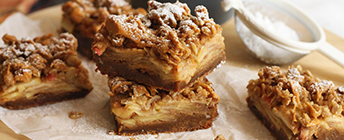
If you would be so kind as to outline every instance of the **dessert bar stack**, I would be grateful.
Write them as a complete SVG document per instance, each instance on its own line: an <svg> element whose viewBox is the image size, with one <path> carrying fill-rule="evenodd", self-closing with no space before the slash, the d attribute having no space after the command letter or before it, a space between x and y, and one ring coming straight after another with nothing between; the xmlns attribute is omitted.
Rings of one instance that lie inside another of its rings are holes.
<svg viewBox="0 0 344 140"><path fill-rule="evenodd" d="M141 8L135 9L132 8L131 5L124 0L71 0L67 2L62 6L63 15L62 24L63 30L67 31L75 36L78 40L79 45L78 52L87 57L92 59L92 55L91 46L93 41L93 37L96 32L100 29L109 15L120 15L125 14L123 15L135 14L133 15L140 14L146 14L145 10Z"/></svg>
<svg viewBox="0 0 344 140"><path fill-rule="evenodd" d="M195 9L196 16L191 16L190 10L186 4L178 2L174 3L162 3L154 1L148 1L149 8L146 15L139 14L123 15L110 15L101 29L95 35L92 47L94 58L100 72L107 75L108 74L111 100L111 111L115 116L118 134L122 135L151 134L163 132L173 132L188 131L209 128L212 124L212 120L218 115L217 110L217 106L219 98L212 88L212 84L204 77L214 70L221 62L225 61L225 52L224 39L221 34L222 30L220 26L213 21L208 15L207 9L203 6L197 6Z"/></svg>

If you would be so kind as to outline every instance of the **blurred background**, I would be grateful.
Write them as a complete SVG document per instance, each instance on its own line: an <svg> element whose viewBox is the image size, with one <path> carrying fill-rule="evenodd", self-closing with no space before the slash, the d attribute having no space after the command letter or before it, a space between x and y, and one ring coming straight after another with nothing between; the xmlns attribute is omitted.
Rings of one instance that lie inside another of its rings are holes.
<svg viewBox="0 0 344 140"><path fill-rule="evenodd" d="M18 11L22 13L26 14L42 9L52 6L60 4L65 2L69 0L0 0L0 23L7 17L11 14Z"/></svg>

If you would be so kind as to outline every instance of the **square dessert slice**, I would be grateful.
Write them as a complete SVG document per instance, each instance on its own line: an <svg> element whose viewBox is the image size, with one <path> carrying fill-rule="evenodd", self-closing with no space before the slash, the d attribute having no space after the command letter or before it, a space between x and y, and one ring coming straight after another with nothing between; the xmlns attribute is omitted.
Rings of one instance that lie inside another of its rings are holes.
<svg viewBox="0 0 344 140"><path fill-rule="evenodd" d="M92 54L91 47L93 40L94 34L98 31L109 15L113 14L118 15L124 14L128 15L141 13L144 14L147 12L141 8L137 9L133 9L125 0L71 0L67 2L62 6L63 13L62 28L65 30L73 34L78 40L79 45L78 52L79 52L87 57L92 58Z"/></svg>
<svg viewBox="0 0 344 140"><path fill-rule="evenodd" d="M6 45L6 46L0 48L0 105L6 108L13 109L21 109L48 104L66 100L84 97L92 90L92 86L88 78L88 71L81 65L81 61L77 56L77 40L72 34L60 34L60 39L55 38L51 33L43 36L32 39L25 39L17 40L17 38L6 34L2 38Z"/></svg>
<svg viewBox="0 0 344 140"><path fill-rule="evenodd" d="M209 73L223 61L225 60L225 52L224 39L221 34L222 30L221 27L208 17L207 9L203 6L198 6L195 8L196 16L190 15L190 11L186 4L178 2L173 4L169 3L161 3L154 1L148 1L149 8L147 15L111 15L105 23L103 27L95 36L92 48L94 52L94 58L100 71L104 74L111 76L119 75L129 80L133 80L137 82L167 90L179 91L192 85L199 78Z"/></svg>
<svg viewBox="0 0 344 140"><path fill-rule="evenodd" d="M185 131L190 131L200 129L205 129L211 127L213 119L218 115L217 106L219 99L218 95L214 91L210 82L205 78L201 78L199 82L196 83L182 92L177 92L160 90L156 88L135 83L134 81L128 81L121 77L112 77L114 78L109 78L110 96L112 112L115 116L117 127L117 131L119 135L153 134L160 133L165 133Z"/></svg>
<svg viewBox="0 0 344 140"><path fill-rule="evenodd" d="M248 85L247 88L249 96L247 99L248 105L253 112L274 135L280 140L288 140L292 139L299 140L324 139L344 139L344 116L343 109L344 101L343 97L344 91L344 87L335 88L333 82L319 79L315 77L308 71L302 71L302 67L298 66L296 67L290 67L286 72L282 72L279 67L266 67L260 70L258 74L259 78L255 80L251 80Z"/></svg>

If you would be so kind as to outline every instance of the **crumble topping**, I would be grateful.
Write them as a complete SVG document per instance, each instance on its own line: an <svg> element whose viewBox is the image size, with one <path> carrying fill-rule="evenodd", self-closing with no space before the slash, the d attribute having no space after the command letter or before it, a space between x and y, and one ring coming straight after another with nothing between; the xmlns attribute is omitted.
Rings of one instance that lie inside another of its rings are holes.
<svg viewBox="0 0 344 140"><path fill-rule="evenodd" d="M18 40L16 37L5 34L2 38L6 45L5 47L0 48L0 85L10 86L14 84L19 81L26 82L30 80L34 77L49 76L57 76L57 72L64 71L68 67L77 67L82 63L77 57L76 51L77 47L77 41L75 37L70 34L65 33L60 35L60 39L55 38L52 34L48 34L43 36L32 39L25 39Z"/></svg>
<svg viewBox="0 0 344 140"><path fill-rule="evenodd" d="M209 18L207 10L204 6L198 6L195 8L196 16L192 16L189 9L186 4L178 2L174 3L162 3L155 1L148 1L148 15L111 15L106 22L104 27L95 35L95 42L93 45L93 50L97 55L101 55L109 45L118 48L143 49L151 56L167 62L168 64L177 65L177 63L183 60L196 57L202 48L197 47L199 46L213 37L217 34L221 34L221 27L213 21L213 19Z"/></svg>
<svg viewBox="0 0 344 140"><path fill-rule="evenodd" d="M126 14L126 15L133 14L139 14L137 13L146 14L145 10L141 8L137 9L133 9L125 0L70 0L62 6L64 22L70 22L66 24L72 24L72 28L70 25L63 25L66 30L73 33L80 33L89 38L93 38L93 36L100 28L105 21L108 16L113 14L117 15Z"/></svg>
<svg viewBox="0 0 344 140"><path fill-rule="evenodd" d="M150 1L148 3L149 6L148 11L149 11L148 15L147 15L150 20L153 20L161 25L168 26L175 28L177 27L177 22L181 20L182 20L182 16L190 15L190 11L187 5L183 3L180 3L178 2L174 4L170 3L167 3L163 4L158 2Z"/></svg>
<svg viewBox="0 0 344 140"><path fill-rule="evenodd" d="M343 117L343 107L344 103L343 96L343 86L336 89L332 81L321 80L315 77L308 71L303 71L301 66L294 67L290 67L288 71L282 72L279 67L274 66L272 67L265 67L258 72L259 79L251 80L247 86L250 96L254 96L266 101L266 102L273 111L277 111L287 116L292 115L291 122L287 122L292 124L294 131L301 125L305 127L313 126L320 122L320 120L333 115Z"/></svg>

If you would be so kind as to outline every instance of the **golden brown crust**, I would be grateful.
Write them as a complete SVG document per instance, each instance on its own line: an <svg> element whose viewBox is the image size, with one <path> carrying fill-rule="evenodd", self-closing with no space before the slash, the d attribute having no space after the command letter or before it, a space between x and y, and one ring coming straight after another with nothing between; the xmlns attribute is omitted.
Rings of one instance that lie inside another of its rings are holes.
<svg viewBox="0 0 344 140"><path fill-rule="evenodd" d="M111 99L112 113L116 116L117 130L118 134L123 135L152 134L161 133L167 133L185 131L189 131L208 128L212 125L212 120L218 115L217 110L217 104L220 98L215 93L211 87L211 83L204 78L201 79L200 82L195 83L192 87L185 89L182 93L161 90L153 87L142 85L135 82L126 80L120 77L114 77L109 79L109 83Z"/></svg>
<svg viewBox="0 0 344 140"><path fill-rule="evenodd" d="M272 133L275 134L278 139L300 139L304 140L325 138L324 137L336 139L344 134L344 127L336 124L341 124L344 120L343 112L342 108L344 104L342 87L335 89L334 85L331 81L321 80L315 77L308 71L302 71L302 69L299 65L298 67L291 67L285 72L281 72L280 67L265 67L258 72L259 78L255 80L251 80L247 86L249 97L247 98L248 106ZM326 134L326 131L331 132L331 135Z"/></svg>

